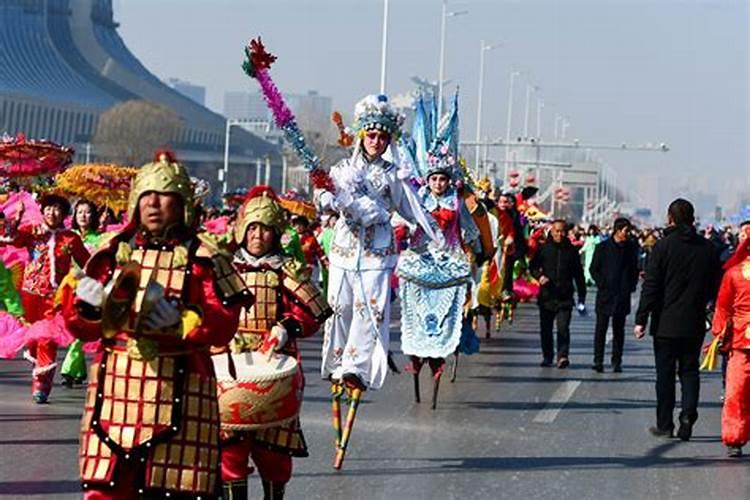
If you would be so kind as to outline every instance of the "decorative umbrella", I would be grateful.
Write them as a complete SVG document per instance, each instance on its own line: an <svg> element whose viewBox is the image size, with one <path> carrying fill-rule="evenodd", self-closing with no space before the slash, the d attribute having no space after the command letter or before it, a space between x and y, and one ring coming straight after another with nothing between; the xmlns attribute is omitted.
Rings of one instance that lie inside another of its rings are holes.
<svg viewBox="0 0 750 500"><path fill-rule="evenodd" d="M30 180L30 178L52 176L64 170L73 161L74 149L44 140L27 140L24 134L19 134L15 137L5 135L0 140L0 175L9 178Z"/></svg>
<svg viewBox="0 0 750 500"><path fill-rule="evenodd" d="M126 167L110 164L94 164L76 165L57 175L56 180L56 188L70 195L85 198L111 209L116 213L127 209L128 198L131 182L137 172L136 168Z"/></svg>
<svg viewBox="0 0 750 500"><path fill-rule="evenodd" d="M285 194L279 197L279 199L281 206L293 215L301 216L311 221L315 219L317 215L316 209L313 203L303 199L295 190L288 190Z"/></svg>

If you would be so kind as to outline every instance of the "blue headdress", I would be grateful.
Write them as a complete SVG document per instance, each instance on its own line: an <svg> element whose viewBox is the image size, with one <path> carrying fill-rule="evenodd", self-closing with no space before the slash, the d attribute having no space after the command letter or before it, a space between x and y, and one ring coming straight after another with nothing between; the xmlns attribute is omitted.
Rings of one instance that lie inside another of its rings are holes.
<svg viewBox="0 0 750 500"><path fill-rule="evenodd" d="M357 132L375 130L379 130L388 133L395 140L399 138L401 131L401 127L404 120L403 116L391 107L386 96L382 95L369 95L360 100L355 106L353 129Z"/></svg>
<svg viewBox="0 0 750 500"><path fill-rule="evenodd" d="M421 95L417 101L415 108L415 119L412 134L412 144L408 151L412 156L413 162L416 166L420 177L426 180L430 176L438 172L445 173L454 181L460 179L463 175L459 162L458 152L459 142L458 94L456 91L451 111L438 123L434 99L425 100Z"/></svg>

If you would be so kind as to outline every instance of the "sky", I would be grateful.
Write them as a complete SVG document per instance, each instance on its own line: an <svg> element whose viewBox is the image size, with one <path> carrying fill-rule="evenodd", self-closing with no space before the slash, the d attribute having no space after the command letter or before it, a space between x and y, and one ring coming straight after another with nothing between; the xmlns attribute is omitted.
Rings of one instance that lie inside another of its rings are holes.
<svg viewBox="0 0 750 500"><path fill-rule="evenodd" d="M624 185L630 186L637 198L644 190L639 186L653 178L662 191L717 193L728 204L742 194L750 201L750 80L750 2L740 0L448 0L448 11L468 10L468 14L447 18L445 77L451 81L446 91L460 87L462 138L474 139L479 75L480 40L501 46L485 53L483 136L505 137L510 72L515 69L521 72L514 95L512 136L521 135L526 85L538 86L533 98L542 98L542 137L552 140L555 115L565 116L571 125L567 136L589 144L627 144L668 143L670 153L600 152ZM332 97L335 108L349 113L360 96L379 91L383 0L114 0L115 18L121 24L119 32L132 52L159 78L178 77L207 87L207 106L221 113L226 90L257 90L257 84L246 77L240 68L246 41L260 34L269 50L279 57L271 72L281 91L300 94L312 89ZM413 90L413 75L436 81L439 67L441 0L390 0L386 92L393 95ZM536 131L533 112L531 129Z"/></svg>

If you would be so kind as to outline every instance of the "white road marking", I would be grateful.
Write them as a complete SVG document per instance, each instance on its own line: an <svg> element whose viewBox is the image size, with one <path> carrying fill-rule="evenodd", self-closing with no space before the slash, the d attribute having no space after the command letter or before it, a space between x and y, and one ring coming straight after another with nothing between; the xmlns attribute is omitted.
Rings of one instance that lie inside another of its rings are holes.
<svg viewBox="0 0 750 500"><path fill-rule="evenodd" d="M582 381L565 381L552 395L545 406L534 418L532 422L548 424L553 423L559 413L580 385Z"/></svg>

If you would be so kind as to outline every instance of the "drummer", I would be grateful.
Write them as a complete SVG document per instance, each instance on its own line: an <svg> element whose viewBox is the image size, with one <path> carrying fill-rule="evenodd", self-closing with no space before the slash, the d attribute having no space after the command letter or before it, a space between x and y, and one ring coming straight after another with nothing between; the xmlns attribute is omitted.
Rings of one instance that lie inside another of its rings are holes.
<svg viewBox="0 0 750 500"><path fill-rule="evenodd" d="M271 350L300 360L296 339L316 333L331 312L321 292L312 282L308 273L298 261L283 254L281 238L288 224L285 214L273 190L267 186L257 186L251 190L239 211L233 238L239 247L234 256L234 263L257 300L251 308L243 310L238 331L229 347L234 352L260 351L265 353ZM249 431L230 431L227 426L237 422L222 422L222 475L225 498L248 498L248 457L252 459L261 477L265 499L281 499L292 472L292 456L303 457L308 455L298 417L280 425ZM255 407L264 402L253 399ZM297 366L301 377L301 365ZM236 366L238 374L242 366Z"/></svg>

